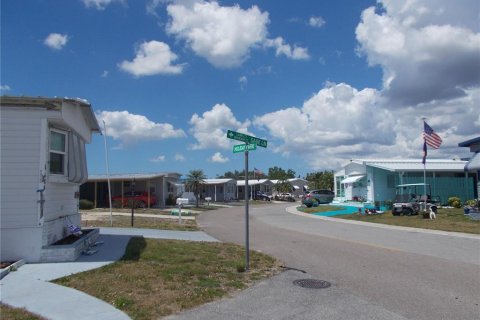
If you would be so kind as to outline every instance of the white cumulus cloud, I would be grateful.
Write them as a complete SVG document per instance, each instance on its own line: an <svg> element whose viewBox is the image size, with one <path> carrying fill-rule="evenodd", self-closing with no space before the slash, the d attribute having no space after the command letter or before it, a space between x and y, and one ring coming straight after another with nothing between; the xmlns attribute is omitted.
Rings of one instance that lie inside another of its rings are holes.
<svg viewBox="0 0 480 320"><path fill-rule="evenodd" d="M312 166L318 168L324 166L332 168L339 165L339 160L346 155L361 154L371 152L363 143L367 141L372 145L389 145L395 141L395 133L392 129L395 123L394 118L388 110L384 110L379 104L377 91L373 89L364 89L360 91L344 83L338 84L329 84L305 102L302 107L293 107L280 110L255 118L254 124L260 127L266 128L270 135L281 142L274 151L286 154L299 154L308 160Z"/></svg>
<svg viewBox="0 0 480 320"><path fill-rule="evenodd" d="M3 91L10 91L11 89L9 85L0 85L0 90Z"/></svg>
<svg viewBox="0 0 480 320"><path fill-rule="evenodd" d="M239 83L242 90L245 88L248 83L248 78L245 76L241 76L238 80Z"/></svg>
<svg viewBox="0 0 480 320"><path fill-rule="evenodd" d="M278 37L274 39L267 39L264 44L268 47L272 47L276 49L276 56L282 55L286 55L285 56L294 60L306 60L310 58L307 48L299 47L295 45L293 47L290 45L285 43L284 39L282 37Z"/></svg>
<svg viewBox="0 0 480 320"><path fill-rule="evenodd" d="M142 115L132 114L127 111L100 111L95 114L99 122L105 121L107 129L107 135L112 137L116 140L120 140L123 146L147 140L161 140L173 138L179 138L186 137L185 132L181 129L175 129L172 124L164 123L157 123L150 120L146 117Z"/></svg>
<svg viewBox="0 0 480 320"><path fill-rule="evenodd" d="M55 33L51 33L45 38L44 43L45 45L54 50L61 50L67 43L69 39L68 35L64 34Z"/></svg>
<svg viewBox="0 0 480 320"><path fill-rule="evenodd" d="M274 47L278 55L282 54L292 59L308 59L308 49L287 44L281 37L271 40L267 38L268 32L267 27L270 21L268 12L263 12L255 5L247 9L242 9L239 5L229 6L222 6L216 1L195 0L197 1L177 1L167 5L167 12L170 18L166 28L167 33L175 36L179 39L184 40L187 46L196 54L204 58L217 68L231 68L240 66L249 56L252 49L264 47ZM158 6L158 1L153 1L149 7L150 11Z"/></svg>
<svg viewBox="0 0 480 320"><path fill-rule="evenodd" d="M164 155L160 155L156 157L152 159L151 158L151 162L157 163L160 162L164 162L166 158Z"/></svg>
<svg viewBox="0 0 480 320"><path fill-rule="evenodd" d="M228 68L238 66L247 58L251 48L260 45L267 35L268 13L260 11L257 6L253 6L249 9L243 10L237 5L229 7L220 6L216 1L209 2L205 1L190 1L186 3L172 3L167 6L167 11L171 19L167 26L167 32L185 40L188 46L198 55L205 58L213 65L217 67Z"/></svg>
<svg viewBox="0 0 480 320"><path fill-rule="evenodd" d="M126 1L124 0L82 0L84 4L87 8L93 7L97 9L98 10L103 10L109 5L114 2L123 3Z"/></svg>
<svg viewBox="0 0 480 320"><path fill-rule="evenodd" d="M225 163L229 161L229 158L228 158L224 156L219 152L216 152L210 159L211 162L220 163Z"/></svg>
<svg viewBox="0 0 480 320"><path fill-rule="evenodd" d="M308 24L313 27L320 28L327 22L321 17L319 16L313 16L309 18Z"/></svg>
<svg viewBox="0 0 480 320"><path fill-rule="evenodd" d="M184 156L181 154L175 154L174 159L175 161L184 162L186 160L185 156Z"/></svg>
<svg viewBox="0 0 480 320"><path fill-rule="evenodd" d="M193 149L205 149L209 148L224 149L229 149L232 144L231 140L226 137L226 133L228 129L245 133L247 133L247 129L250 124L248 120L243 123L237 120L229 107L224 104L216 104L211 110L204 112L201 116L195 113L191 118L189 123L192 127L190 130L197 142L197 143L192 146Z"/></svg>
<svg viewBox="0 0 480 320"><path fill-rule="evenodd" d="M121 69L137 77L161 74L178 74L182 73L184 65L180 64L174 65L173 62L177 59L177 55L171 51L169 46L165 43L153 40L149 42L144 42L136 49L136 57L131 61L124 61L119 65Z"/></svg>
<svg viewBox="0 0 480 320"><path fill-rule="evenodd" d="M367 58L370 65L382 66L384 93L393 104L407 106L439 100L446 100L466 95L466 90L480 85L480 37L478 19L478 2L470 0L461 0L453 2L448 0L415 0L403 2L382 0L383 11L379 12L373 7L366 9L362 14L362 20L355 30L359 44L358 51Z"/></svg>

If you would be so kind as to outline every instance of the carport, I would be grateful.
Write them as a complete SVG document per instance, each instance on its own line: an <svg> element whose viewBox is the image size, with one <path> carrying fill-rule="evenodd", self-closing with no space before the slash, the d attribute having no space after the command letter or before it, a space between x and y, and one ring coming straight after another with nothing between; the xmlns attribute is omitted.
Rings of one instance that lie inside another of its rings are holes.
<svg viewBox="0 0 480 320"><path fill-rule="evenodd" d="M168 196L174 197L177 195L178 183L181 175L178 173L152 173L150 174L112 174L108 177L105 175L89 175L87 182L80 186L80 199L86 199L93 202L95 208L101 207L105 208L109 206L108 195L108 178L110 179L111 191L112 197L118 196L122 196L122 204L123 202L123 197L127 192L136 191L146 192L148 197L148 208L150 208L150 197L156 196L157 202L153 207L165 207Z"/></svg>

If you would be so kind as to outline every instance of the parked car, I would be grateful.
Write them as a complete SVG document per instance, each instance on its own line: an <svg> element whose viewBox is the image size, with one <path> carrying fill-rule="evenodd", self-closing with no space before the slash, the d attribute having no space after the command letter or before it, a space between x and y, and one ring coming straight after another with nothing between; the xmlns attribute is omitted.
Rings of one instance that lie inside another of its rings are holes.
<svg viewBox="0 0 480 320"><path fill-rule="evenodd" d="M128 192L124 193L123 198L123 204L121 195L112 197L112 206L117 207L131 207L132 203L131 202L133 199L134 203L134 207L139 208L143 208L147 207L147 204L150 203L150 207L155 205L157 203L157 199L155 195L150 194L150 201L149 203L148 193L140 191L135 191L132 196L132 192Z"/></svg>
<svg viewBox="0 0 480 320"><path fill-rule="evenodd" d="M281 193L275 196L275 200L286 201L294 202L295 200L294 196L292 194L288 193Z"/></svg>
<svg viewBox="0 0 480 320"><path fill-rule="evenodd" d="M255 194L254 199L257 200L267 201L271 201L271 196L266 194L266 193L260 191L256 191Z"/></svg>
<svg viewBox="0 0 480 320"><path fill-rule="evenodd" d="M321 204L331 203L333 201L334 197L334 192L326 189L315 189L317 190L312 190L306 194L304 198L303 199L304 201L308 199L315 198L318 203Z"/></svg>

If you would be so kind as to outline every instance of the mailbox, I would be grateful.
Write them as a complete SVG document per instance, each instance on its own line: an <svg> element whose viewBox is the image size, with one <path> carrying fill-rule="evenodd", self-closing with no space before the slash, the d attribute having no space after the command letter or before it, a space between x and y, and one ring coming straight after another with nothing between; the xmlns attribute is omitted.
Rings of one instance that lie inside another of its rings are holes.
<svg viewBox="0 0 480 320"><path fill-rule="evenodd" d="M185 205L189 203L189 199L187 198L177 198L176 203L178 205Z"/></svg>

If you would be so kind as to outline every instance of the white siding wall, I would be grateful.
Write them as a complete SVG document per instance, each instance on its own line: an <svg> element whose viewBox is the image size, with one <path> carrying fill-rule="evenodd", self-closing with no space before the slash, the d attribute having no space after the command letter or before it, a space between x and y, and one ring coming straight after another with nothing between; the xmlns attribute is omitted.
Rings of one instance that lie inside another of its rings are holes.
<svg viewBox="0 0 480 320"><path fill-rule="evenodd" d="M12 108L2 107L0 120L1 152L0 156L1 170L0 196L1 250L1 260L10 260L23 258L30 262L35 262L39 260L41 247L60 239L66 234L66 215L75 224L80 225L80 217L78 213L78 201L75 197L75 192L79 190L78 184L53 182L48 175L44 195L45 199L44 212L44 218L40 220L38 199L39 195L37 190L41 181L41 169L45 168L45 161L48 157L48 139L49 131L45 118L58 119L61 114L57 111L49 111L37 108Z"/></svg>
<svg viewBox="0 0 480 320"><path fill-rule="evenodd" d="M79 226L81 225L80 216L78 212L78 200L75 196L75 192L79 191L79 185L68 183L47 183L45 193L44 222L42 240L43 246L48 245L68 235L67 228L69 223Z"/></svg>
<svg viewBox="0 0 480 320"><path fill-rule="evenodd" d="M42 113L31 110L22 112L16 109L10 109L2 108L0 125L1 141L1 180L0 187L1 201L0 205L1 215L1 229L8 228L31 227L37 227L39 222L38 207L37 201L38 197L37 189L41 180L40 167L40 151L41 121ZM28 117L24 116L28 113Z"/></svg>
<svg viewBox="0 0 480 320"><path fill-rule="evenodd" d="M39 226L38 195L36 191L41 180L40 173L40 142L42 117L41 113L33 110L24 111L2 108L0 126L1 145L0 156L1 169L0 196L1 250L1 261L15 260L23 258L29 261L35 261L39 259L41 244L41 226ZM29 117L24 117L27 112Z"/></svg>
<svg viewBox="0 0 480 320"><path fill-rule="evenodd" d="M359 164L355 163L351 163L345 166L345 175L353 175L362 174L366 174L366 166L364 165Z"/></svg>

